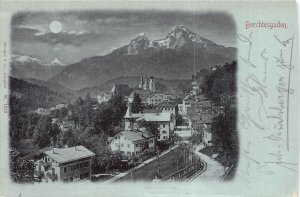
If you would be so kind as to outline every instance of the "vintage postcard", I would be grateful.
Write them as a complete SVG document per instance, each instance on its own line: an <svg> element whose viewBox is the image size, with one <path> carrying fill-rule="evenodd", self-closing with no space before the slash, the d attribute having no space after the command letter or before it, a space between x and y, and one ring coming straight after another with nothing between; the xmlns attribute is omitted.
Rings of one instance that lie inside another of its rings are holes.
<svg viewBox="0 0 300 197"><path fill-rule="evenodd" d="M298 14L296 2L262 1L68 1L0 1L0 66L1 72L0 105L0 197L81 196L298 196L299 90L299 58Z"/></svg>

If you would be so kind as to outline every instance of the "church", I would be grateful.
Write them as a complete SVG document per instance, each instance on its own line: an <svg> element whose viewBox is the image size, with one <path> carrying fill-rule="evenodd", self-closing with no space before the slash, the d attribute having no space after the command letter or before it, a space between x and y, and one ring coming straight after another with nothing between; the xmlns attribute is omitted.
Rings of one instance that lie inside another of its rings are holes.
<svg viewBox="0 0 300 197"><path fill-rule="evenodd" d="M141 77L140 82L138 86L138 88L134 89L133 90L130 95L128 99L129 102L131 103L133 100L134 96L136 93L139 94L139 95L141 99L143 104L148 104L148 98L156 92L154 78L152 77L148 78L146 74L146 77L142 76Z"/></svg>
<svg viewBox="0 0 300 197"><path fill-rule="evenodd" d="M145 79L142 75L141 78L139 85L139 88L145 90L150 90L151 92L155 92L155 87L154 78L152 77L148 78L146 74L146 76Z"/></svg>

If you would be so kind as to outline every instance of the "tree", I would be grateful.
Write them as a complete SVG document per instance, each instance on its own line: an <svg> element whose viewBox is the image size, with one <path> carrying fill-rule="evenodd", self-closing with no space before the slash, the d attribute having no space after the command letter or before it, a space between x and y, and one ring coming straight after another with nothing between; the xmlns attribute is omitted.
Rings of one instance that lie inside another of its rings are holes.
<svg viewBox="0 0 300 197"><path fill-rule="evenodd" d="M134 96L132 104L132 113L138 113L143 111L143 106L142 101L138 93L134 93Z"/></svg>
<svg viewBox="0 0 300 197"><path fill-rule="evenodd" d="M157 140L159 137L160 139L159 123L157 122L151 122L153 121L149 122L151 121L140 120L138 123L139 126L142 127L146 128L148 131L155 135L155 150L156 152Z"/></svg>
<svg viewBox="0 0 300 197"><path fill-rule="evenodd" d="M212 141L215 148L226 160L224 163L227 165L236 162L238 158L239 146L237 129L236 128L236 112L233 110L228 110L225 115L220 115L214 118L212 124Z"/></svg>
<svg viewBox="0 0 300 197"><path fill-rule="evenodd" d="M33 161L29 160L23 160L17 161L13 159L10 162L10 166L12 178L15 182L20 183L31 183L35 182L34 175L34 165Z"/></svg>
<svg viewBox="0 0 300 197"><path fill-rule="evenodd" d="M38 148L43 148L49 145L50 145L50 138L52 137L56 140L59 133L58 125L52 124L51 118L47 116L44 116L40 118L34 130L33 139L34 143L38 145L40 147Z"/></svg>

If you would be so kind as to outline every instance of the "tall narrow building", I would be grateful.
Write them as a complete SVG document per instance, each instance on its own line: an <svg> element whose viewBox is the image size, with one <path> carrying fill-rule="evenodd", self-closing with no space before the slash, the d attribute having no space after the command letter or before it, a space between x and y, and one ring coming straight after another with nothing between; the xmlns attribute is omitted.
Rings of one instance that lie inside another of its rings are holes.
<svg viewBox="0 0 300 197"><path fill-rule="evenodd" d="M151 76L149 83L149 89L151 92L155 92L156 91L155 88L154 78L152 77Z"/></svg>
<svg viewBox="0 0 300 197"><path fill-rule="evenodd" d="M147 74L146 77L145 81L143 85L143 89L145 90L149 89L149 84Z"/></svg>
<svg viewBox="0 0 300 197"><path fill-rule="evenodd" d="M141 76L141 80L140 81L139 88L143 88L144 80L142 74Z"/></svg>

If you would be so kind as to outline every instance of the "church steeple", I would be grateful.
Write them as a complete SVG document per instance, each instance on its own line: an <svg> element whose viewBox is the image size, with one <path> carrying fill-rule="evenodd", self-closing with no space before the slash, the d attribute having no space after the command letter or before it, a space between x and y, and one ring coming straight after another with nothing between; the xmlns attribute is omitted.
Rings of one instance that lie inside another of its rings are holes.
<svg viewBox="0 0 300 197"><path fill-rule="evenodd" d="M146 90L149 88L148 78L146 74L146 78L145 81L143 85L143 89Z"/></svg>
<svg viewBox="0 0 300 197"><path fill-rule="evenodd" d="M151 76L149 84L149 88L151 92L155 92L155 87L154 78Z"/></svg>
<svg viewBox="0 0 300 197"><path fill-rule="evenodd" d="M140 85L139 83L139 88L143 88L144 80L142 75L141 74Z"/></svg>

